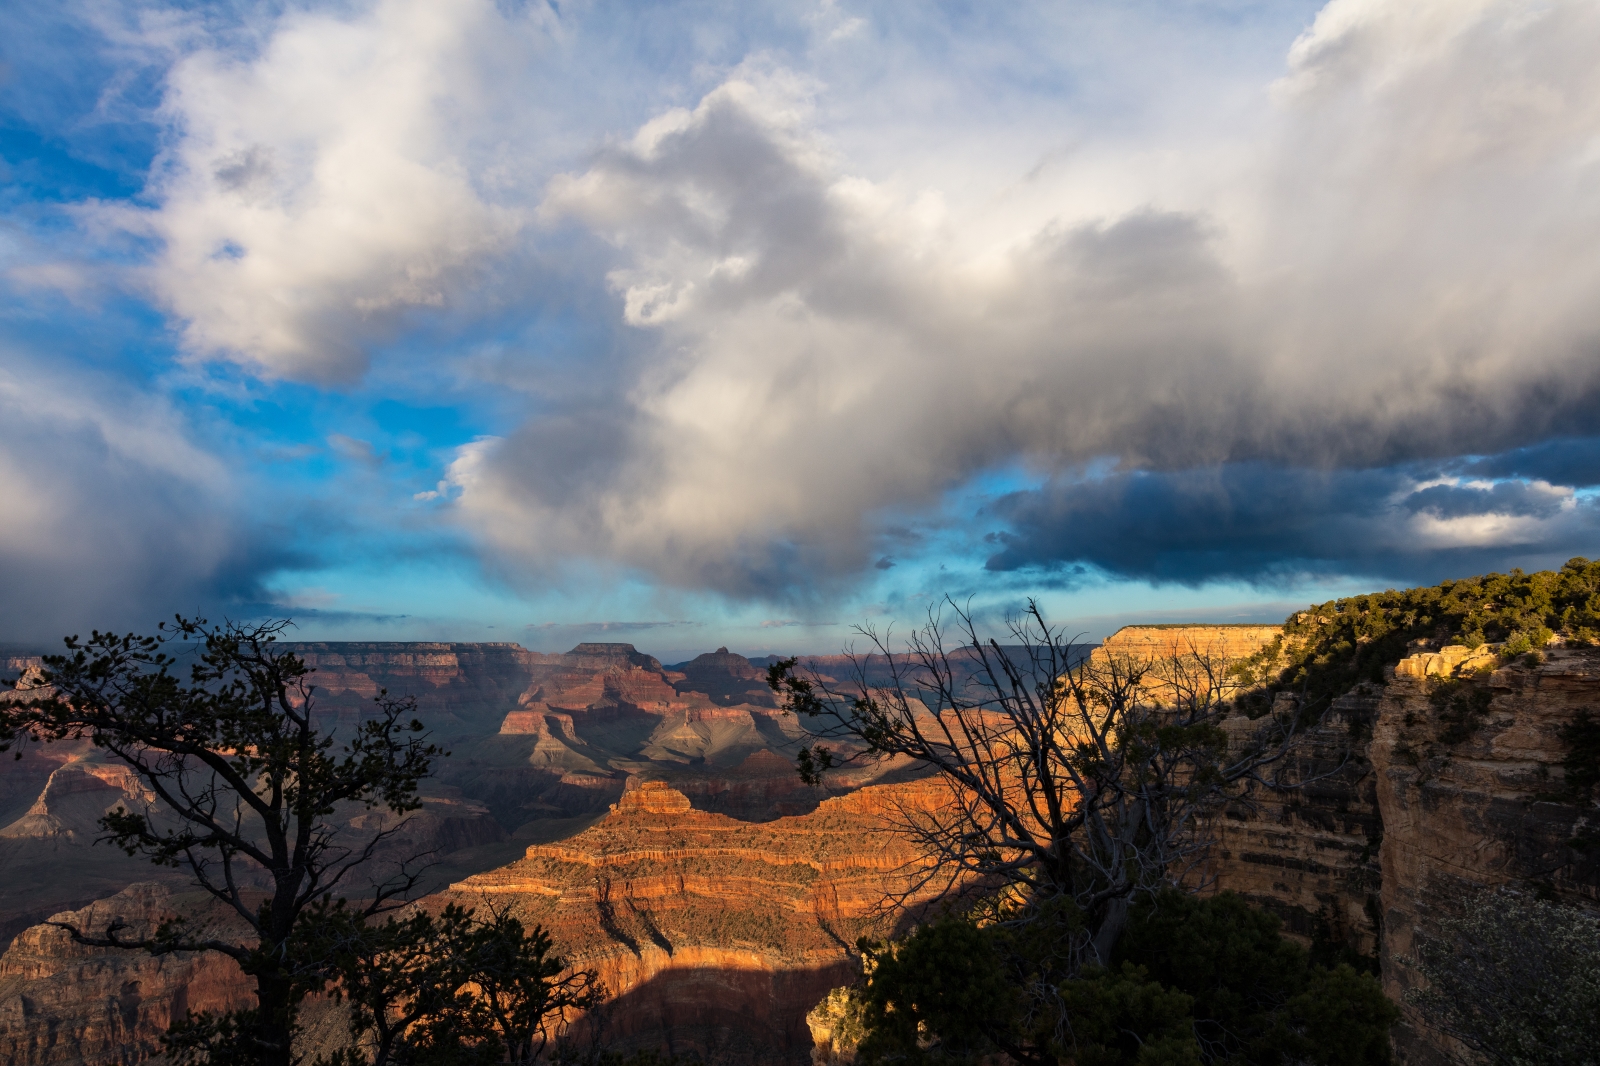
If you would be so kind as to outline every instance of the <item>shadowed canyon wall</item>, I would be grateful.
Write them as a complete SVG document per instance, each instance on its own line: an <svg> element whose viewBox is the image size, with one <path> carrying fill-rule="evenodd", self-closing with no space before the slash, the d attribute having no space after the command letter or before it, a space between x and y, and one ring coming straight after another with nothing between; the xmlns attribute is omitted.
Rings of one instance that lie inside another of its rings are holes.
<svg viewBox="0 0 1600 1066"><path fill-rule="evenodd" d="M1600 810L1568 792L1562 770L1571 750L1561 733L1584 713L1600 716L1600 649L1551 647L1540 657L1502 664L1492 648L1419 647L1391 671L1384 685L1363 685L1335 700L1327 716L1296 746L1285 776L1302 787L1280 793L1261 790L1220 817L1209 869L1219 888L1233 889L1282 916L1287 930L1336 958L1346 949L1379 964L1386 992L1398 1002L1419 978L1402 960L1448 910L1461 890L1477 886L1506 886L1600 912L1600 849L1594 841ZM1444 1062L1437 1039L1408 1007L1395 1042L1403 1060L1432 1066Z"/></svg>
<svg viewBox="0 0 1600 1066"><path fill-rule="evenodd" d="M154 957L142 952L93 949L76 945L65 930L40 924L17 936L0 960L0 1060L12 1066L131 1066L160 1050L159 1035L188 1011L225 1010L251 1000L254 987L231 960L219 955L180 953ZM206 905L196 896L174 898L166 886L141 882L89 907L52 916L55 920L100 933L118 917L128 924L128 937L148 935L180 909L191 915Z"/></svg>

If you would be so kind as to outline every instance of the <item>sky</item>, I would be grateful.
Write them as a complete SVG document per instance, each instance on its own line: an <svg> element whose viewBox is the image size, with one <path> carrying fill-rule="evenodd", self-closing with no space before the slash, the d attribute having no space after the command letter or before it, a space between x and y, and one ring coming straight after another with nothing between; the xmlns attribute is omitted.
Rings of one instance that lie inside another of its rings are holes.
<svg viewBox="0 0 1600 1066"><path fill-rule="evenodd" d="M43 643L92 628L147 631L175 612L218 619L293 617L304 640L505 640L552 652L584 640L628 641L669 661L722 645L750 654L838 651L861 624L907 632L948 596L994 628L1030 597L1088 640L1135 621L1269 621L1340 595L1600 554L1600 7L1587 0L1063 0L1054 3L429 0L246 4L65 0L0 6L0 640Z"/></svg>

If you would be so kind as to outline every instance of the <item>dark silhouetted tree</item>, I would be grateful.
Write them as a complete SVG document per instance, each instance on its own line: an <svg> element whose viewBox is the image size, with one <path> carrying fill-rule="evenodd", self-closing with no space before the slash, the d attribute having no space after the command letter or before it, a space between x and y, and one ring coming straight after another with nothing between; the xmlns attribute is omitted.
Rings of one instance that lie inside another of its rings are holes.
<svg viewBox="0 0 1600 1066"><path fill-rule="evenodd" d="M518 1066L540 1061L572 1012L593 1009L605 995L591 971L569 972L564 960L553 954L550 936L539 926L529 930L507 911L492 909L488 920L478 920L472 911L451 903L438 915L419 911L378 924L342 907L310 927L325 941L309 953L328 960L337 995L347 1004L357 1047L321 1060L322 1066L444 1066L509 1063Z"/></svg>
<svg viewBox="0 0 1600 1066"><path fill-rule="evenodd" d="M1011 624L1011 644L982 639L971 616L951 602L957 646L947 644L948 630L936 616L897 654L872 630L863 630L887 664L888 683L870 682L863 667L852 685L836 686L786 660L771 666L769 682L809 731L814 742L800 753L801 776L814 782L843 762L902 758L934 772L949 786L948 801L927 810L903 809L898 828L919 844L931 862L913 892L926 892L935 877L947 893L973 892L1004 907L1006 925L1054 922L1066 953L1050 971L1065 978L1086 962L1108 963L1132 903L1142 896L1179 884L1204 857L1210 844L1209 817L1253 788L1283 784L1270 775L1292 746L1300 723L1294 710L1236 721L1234 734L1224 729L1235 687L1231 661L1209 648L1187 646L1148 659L1119 654L1086 656L1033 605Z"/></svg>
<svg viewBox="0 0 1600 1066"><path fill-rule="evenodd" d="M241 935L228 936L178 917L148 937L133 939L117 921L101 931L63 926L79 943L151 952L214 951L229 956L256 982L256 1007L224 1016L199 1015L178 1026L170 1037L178 1057L290 1066L298 1004L328 979L327 959L307 955L307 921L329 913L335 899L347 893L360 899L344 909L367 920L397 907L418 885L419 871L402 862L388 878L361 880L398 826L354 836L329 821L339 805L354 804L401 814L418 808L417 786L441 751L428 740L411 700L378 695L372 714L341 739L318 727L308 667L275 643L288 622L219 626L180 618L153 637L94 633L88 641L68 638L66 655L45 656L42 672L14 684L18 690L0 708L2 746L84 737L130 768L158 800L146 810L116 809L102 823L112 843L161 865L188 869L197 883L245 925ZM195 649L186 681L179 676L178 648Z"/></svg>

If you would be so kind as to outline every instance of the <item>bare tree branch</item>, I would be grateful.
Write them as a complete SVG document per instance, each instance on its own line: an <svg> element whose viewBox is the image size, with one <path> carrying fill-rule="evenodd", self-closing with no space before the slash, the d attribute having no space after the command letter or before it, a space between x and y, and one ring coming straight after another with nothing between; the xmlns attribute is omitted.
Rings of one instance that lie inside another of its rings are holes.
<svg viewBox="0 0 1600 1066"><path fill-rule="evenodd" d="M898 651L872 627L858 629L873 651L855 659L852 682L839 686L786 660L770 668L769 683L805 723L812 741L801 753L800 772L811 781L841 765L898 757L932 770L951 789L946 802L897 810L896 827L919 845L925 866L900 903L942 882L946 896L987 899L996 920L1019 926L1047 919L1073 927L1059 977L1089 962L1107 962L1134 899L1191 876L1211 843L1208 821L1229 801L1247 801L1252 789L1286 787L1276 771L1305 725L1295 709L1250 720L1236 716L1234 663L1191 641L1151 660L1104 652L1089 657L1033 603L1009 622L1010 644L983 638L970 611L949 599ZM886 661L888 682L872 683L867 664Z"/></svg>

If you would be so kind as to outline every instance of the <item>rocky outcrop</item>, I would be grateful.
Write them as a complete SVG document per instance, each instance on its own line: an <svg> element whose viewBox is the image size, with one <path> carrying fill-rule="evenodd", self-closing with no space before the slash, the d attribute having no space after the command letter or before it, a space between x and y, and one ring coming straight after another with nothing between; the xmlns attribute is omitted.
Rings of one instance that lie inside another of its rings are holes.
<svg viewBox="0 0 1600 1066"><path fill-rule="evenodd" d="M1242 679L1233 669L1257 653L1272 646L1282 635L1282 626L1231 624L1227 625L1161 625L1125 626L1091 651L1090 666L1122 672L1132 665L1143 668L1137 684L1149 700L1166 703L1184 699L1191 693L1215 684L1214 695L1226 701L1238 696Z"/></svg>
<svg viewBox="0 0 1600 1066"><path fill-rule="evenodd" d="M1235 660L1246 658L1266 647L1282 635L1282 627L1277 625L1234 624L1213 624L1209 625L1126 625L1104 640L1099 649L1102 654L1124 654L1148 661L1161 657L1199 653Z"/></svg>
<svg viewBox="0 0 1600 1066"><path fill-rule="evenodd" d="M716 703L725 704L739 703L773 707L778 705L775 695L766 683L766 672L756 667L745 657L729 652L725 646L714 652L703 654L679 667L684 677L674 685L680 693L691 692L703 693Z"/></svg>
<svg viewBox="0 0 1600 1066"><path fill-rule="evenodd" d="M96 823L109 810L121 806L136 810L154 804L155 796L125 764L79 758L60 766L51 772L37 798L23 815L0 829L0 837L19 838L63 837L71 840L90 841L103 834Z"/></svg>
<svg viewBox="0 0 1600 1066"><path fill-rule="evenodd" d="M454 884L446 895L467 903L510 904L524 919L545 924L573 965L594 969L617 998L589 1024L606 1026L610 1042L655 1047L668 1032L673 1050L746 1061L807 1061L812 1043L804 1016L828 990L853 978L857 964L850 950L857 937L885 929L879 908L888 893L908 887L918 858L890 828L899 806L937 803L941 791L929 782L878 786L823 801L812 813L754 824L694 809L687 796L660 781L646 781L624 793L603 820L568 840L530 847L521 862Z"/></svg>
<svg viewBox="0 0 1600 1066"><path fill-rule="evenodd" d="M181 883L184 879L175 872L153 867L147 860L131 858L108 844L95 844L103 834L97 822L110 808L141 805L149 795L123 765L107 761L103 752L84 740L68 740L46 745L29 743L20 747L20 758L0 757L0 868L6 872L0 888L0 948L15 935L59 911L78 908L112 895L131 882L145 880Z"/></svg>
<svg viewBox="0 0 1600 1066"><path fill-rule="evenodd" d="M1406 961L1416 941L1451 905L1453 893L1470 886L1509 885L1600 912L1600 848L1595 835L1600 809L1569 793L1562 769L1570 750L1560 734L1584 713L1600 717L1600 651L1556 647L1537 657L1497 666L1492 655L1448 648L1416 655L1400 663L1384 693L1370 748L1383 833L1380 851L1384 985L1396 1000L1419 980ZM1396 1040L1403 1054L1419 1063L1444 1061L1428 1030L1407 1025Z"/></svg>
<svg viewBox="0 0 1600 1066"><path fill-rule="evenodd" d="M75 944L65 930L41 923L18 935L0 959L0 1061L17 1066L97 1066L139 1063L160 1049L159 1036L188 1010L226 1010L252 1001L253 985L229 958L213 953L179 953L156 957L141 951L90 948ZM196 901L176 899L164 885L142 882L83 909L55 914L52 919L99 933L116 917L127 923L130 936L146 935L181 909L193 915Z"/></svg>
<svg viewBox="0 0 1600 1066"><path fill-rule="evenodd" d="M542 655L512 643L354 642L284 643L316 672L311 679L317 687L317 706L321 714L341 722L359 720L381 689L397 696L416 695L424 721L437 732L492 732L505 712L528 687L537 667L559 666L563 657Z"/></svg>
<svg viewBox="0 0 1600 1066"><path fill-rule="evenodd" d="M1232 890L1279 915L1289 933L1308 943L1336 951L1344 947L1363 957L1378 955L1381 921L1379 846L1384 833L1368 742L1381 704L1381 690L1371 686L1340 697L1322 722L1304 731L1284 766L1272 768L1297 787L1284 792L1258 787L1230 806L1209 826L1217 841L1202 874L1217 888ZM1244 718L1227 722L1231 732L1247 735L1254 725Z"/></svg>

